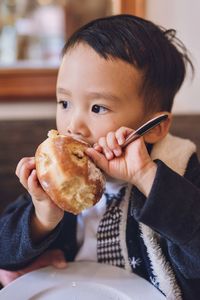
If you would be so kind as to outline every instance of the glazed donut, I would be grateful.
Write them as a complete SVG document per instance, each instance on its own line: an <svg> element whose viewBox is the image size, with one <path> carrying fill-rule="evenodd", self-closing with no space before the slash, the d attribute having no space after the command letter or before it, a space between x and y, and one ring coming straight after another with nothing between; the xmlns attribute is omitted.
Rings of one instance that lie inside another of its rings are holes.
<svg viewBox="0 0 200 300"><path fill-rule="evenodd" d="M102 173L85 153L85 151L89 146L88 144L70 136L60 135L56 130L52 130L48 133L48 137L44 142L40 144L36 151L35 157L37 177L42 187L57 206L64 210L74 214L78 214L85 209L93 206L99 201L103 193L105 183L105 179Z"/></svg>

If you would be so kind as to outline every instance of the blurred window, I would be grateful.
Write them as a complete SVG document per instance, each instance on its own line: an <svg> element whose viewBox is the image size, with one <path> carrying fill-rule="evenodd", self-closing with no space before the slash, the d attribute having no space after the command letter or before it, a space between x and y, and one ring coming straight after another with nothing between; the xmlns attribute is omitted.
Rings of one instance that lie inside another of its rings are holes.
<svg viewBox="0 0 200 300"><path fill-rule="evenodd" d="M0 59L1 65L7 65L19 62L23 63L29 61L37 63L37 61L47 62L53 64L58 64L60 53L63 46L67 38L79 27L92 19L112 14L116 12L118 0L33 0L0 0Z"/></svg>
<svg viewBox="0 0 200 300"><path fill-rule="evenodd" d="M144 17L145 7L145 0L0 0L0 102L15 101L28 101L55 100L56 81L61 51L64 44L71 34L81 26L93 19L110 15L124 13L133 14Z"/></svg>

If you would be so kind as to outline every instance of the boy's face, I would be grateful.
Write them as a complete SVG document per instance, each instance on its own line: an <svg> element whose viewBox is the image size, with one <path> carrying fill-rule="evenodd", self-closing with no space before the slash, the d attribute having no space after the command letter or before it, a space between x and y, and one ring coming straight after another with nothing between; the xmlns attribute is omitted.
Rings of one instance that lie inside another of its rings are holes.
<svg viewBox="0 0 200 300"><path fill-rule="evenodd" d="M141 74L134 67L123 61L118 59L112 59L106 60L98 55L92 48L87 45L80 43L68 52L64 57L59 71L57 83L57 127L60 134L75 134L81 136L79 137L91 144L97 142L99 138L105 136L110 131L114 131L123 126L135 129L145 120L143 105L143 98L139 95L139 91L141 80Z"/></svg>

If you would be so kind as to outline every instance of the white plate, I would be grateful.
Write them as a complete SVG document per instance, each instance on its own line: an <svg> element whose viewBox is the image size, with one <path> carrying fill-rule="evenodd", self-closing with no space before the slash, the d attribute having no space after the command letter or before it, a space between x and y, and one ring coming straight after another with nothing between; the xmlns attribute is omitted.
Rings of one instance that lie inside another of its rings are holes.
<svg viewBox="0 0 200 300"><path fill-rule="evenodd" d="M65 269L59 270L52 267L48 267L35 271L29 273L17 279L0 291L0 300L57 300L61 299L78 300L150 300L162 300L166 298L154 287L150 283L136 275L129 273L123 269L107 265L90 262L75 262L73 263L68 263L68 267Z"/></svg>

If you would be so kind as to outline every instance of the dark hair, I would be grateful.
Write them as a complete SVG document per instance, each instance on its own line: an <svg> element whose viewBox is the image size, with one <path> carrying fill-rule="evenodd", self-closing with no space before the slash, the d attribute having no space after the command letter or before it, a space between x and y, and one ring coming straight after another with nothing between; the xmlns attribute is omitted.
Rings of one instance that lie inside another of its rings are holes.
<svg viewBox="0 0 200 300"><path fill-rule="evenodd" d="M102 57L106 59L117 58L127 62L143 72L143 79L140 92L144 99L144 106L146 111L161 111L159 110L171 111L175 95L183 83L186 73L186 65L188 62L194 73L194 69L192 63L188 56L187 51L184 45L176 36L176 30L168 30L156 25L150 21L131 15L116 15L95 20L85 25L76 31L69 39L63 49L63 54L76 45L81 42L86 43L90 46Z"/></svg>

